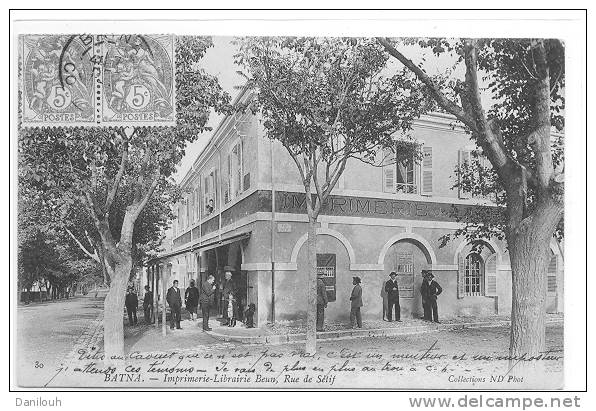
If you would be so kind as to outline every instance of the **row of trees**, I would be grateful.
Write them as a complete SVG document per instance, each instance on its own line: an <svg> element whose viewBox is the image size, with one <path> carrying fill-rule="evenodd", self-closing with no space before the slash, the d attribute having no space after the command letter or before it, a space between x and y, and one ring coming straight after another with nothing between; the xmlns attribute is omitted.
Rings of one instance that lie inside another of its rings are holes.
<svg viewBox="0 0 596 411"><path fill-rule="evenodd" d="M492 165L479 173L460 170L463 184L480 191L496 192L499 204L507 211L500 220L467 216L464 227L456 233L472 239L495 236L508 240L513 280L511 354L534 354L544 349L545 275L549 241L561 226L563 207L562 142L551 138L552 130L563 130L564 48L557 40L459 40L427 39L295 38L238 38L235 62L255 96L248 106L234 108L258 113L268 137L281 142L295 163L304 186L309 220L308 241L309 268L308 285L307 352L316 351L316 225L322 207L350 160L379 164L379 151L390 150L404 157L417 154L418 145L409 135L413 121L426 112L438 110L452 114L467 130ZM122 308L127 280L133 266L157 249L163 229L171 218L169 206L180 197L171 177L188 144L205 130L210 111L230 112L229 97L214 78L199 68L198 63L211 43L209 38L181 37L176 46L177 126L173 128L65 129L23 130L19 140L21 177L28 187L40 194L46 209L52 210L54 225L73 240L84 254L98 262L111 289L105 302L104 337L106 357L123 355ZM440 75L427 74L423 59L414 63L403 50L451 57L454 68Z"/></svg>
<svg viewBox="0 0 596 411"><path fill-rule="evenodd" d="M50 213L45 210L41 201L42 197L29 190L20 178L19 183L18 218L18 291L26 290L25 299L28 303L32 300L31 289L35 284L39 290L39 299L42 299L41 287L46 290L46 299L54 299L68 297L77 287L87 288L96 283L102 283L101 270L98 265L81 254L66 241L60 237L49 222Z"/></svg>
<svg viewBox="0 0 596 411"><path fill-rule="evenodd" d="M217 80L198 67L198 63L212 43L210 38L198 37L178 37L175 48L177 126L168 128L65 128L21 129L19 137L19 173L24 186L41 198L41 207L48 212L48 224L62 236L68 236L70 242L76 244L80 251L100 265L105 281L110 287L104 305L104 349L107 361L123 359L123 328L122 313L127 285L133 268L157 252L163 236L163 230L172 218L171 205L177 201L180 193L172 177L188 143L194 141L200 133L208 129L206 125L211 109L221 111L229 107L229 97L220 87Z"/></svg>

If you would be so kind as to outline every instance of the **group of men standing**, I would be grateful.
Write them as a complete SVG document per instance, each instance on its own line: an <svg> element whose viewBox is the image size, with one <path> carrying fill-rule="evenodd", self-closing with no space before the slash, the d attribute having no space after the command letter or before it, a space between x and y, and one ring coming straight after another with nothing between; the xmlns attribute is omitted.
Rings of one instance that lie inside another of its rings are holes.
<svg viewBox="0 0 596 411"><path fill-rule="evenodd" d="M209 324L209 320L211 308L215 305L215 296L217 287L215 284L215 276L209 275L205 281L204 280L198 289L195 285L195 281L192 279L184 294L184 303L192 321L198 320L198 308L200 305L202 316L202 328L206 331L211 331ZM180 322L181 322L182 298L181 291L178 286L178 280L174 280L171 287L167 290L166 297L166 301L171 310L170 323L170 329L181 329ZM227 322L229 315L228 307L231 297L237 292L232 276L232 272L225 272L225 278L220 287L222 297L223 313L223 319ZM138 305L138 299L133 287L128 287L125 301L125 305L128 315L130 325L137 325L137 317L136 313ZM153 293L148 285L146 285L143 301L143 308L146 323L150 323L153 312Z"/></svg>
<svg viewBox="0 0 596 411"><path fill-rule="evenodd" d="M442 289L438 282L434 280L434 276L430 270L422 270L423 281L420 290L424 313L423 320L439 323L437 300L437 296L441 294ZM395 321L401 322L401 315L399 289L396 272L391 272L388 279L384 285L384 291L387 297L386 316L386 321L392 322L394 312L395 314ZM352 328L362 328L361 306L363 307L361 278L356 276L353 279L353 288L350 297L351 304L350 323ZM326 287L320 276L317 280L317 316L316 327L317 331L324 331L324 312L328 304L328 299Z"/></svg>
<svg viewBox="0 0 596 411"><path fill-rule="evenodd" d="M202 316L202 326L204 331L210 331L209 322L210 311L215 301L215 294L216 286L214 285L215 279L213 275L209 275L205 281L201 284L199 290L195 285L195 281L191 279L189 287L185 291L184 301L186 308L190 315L192 322L197 319L199 305L200 305ZM172 286L168 290L166 296L166 301L171 310L170 325L170 329L181 329L180 323L181 319L182 299L180 290L178 287L178 281L174 280Z"/></svg>
<svg viewBox="0 0 596 411"><path fill-rule="evenodd" d="M185 292L184 302L193 322L197 317L197 309L200 304L202 316L202 327L204 331L211 331L209 324L210 312L215 303L215 296L217 288L214 275L209 275L205 281L197 288L193 279ZM439 324L437 300L437 296L443 291L430 270L422 270L423 281L420 290L425 321L432 321ZM236 289L231 272L227 271L224 280L220 286L223 310L222 317L227 324L236 319L237 304L234 297ZM396 272L391 272L388 279L384 285L384 290L387 296L386 321L392 322L394 312L396 321L401 323L401 315L399 289ZM173 280L173 286L167 290L166 300L171 310L170 329L181 329L180 323L181 319L182 299L177 280ZM351 304L350 321L352 328L362 328L361 306L363 307L361 278L356 276L353 279L353 287L350 297ZM324 331L324 312L328 304L328 298L326 286L320 276L317 280L317 312L316 327L317 331ZM137 324L136 312L138 304L138 299L133 288L129 287L126 295L125 304L128 314L129 324ZM145 323L151 322L153 306L153 293L146 284L143 304ZM233 307L230 311L227 307Z"/></svg>

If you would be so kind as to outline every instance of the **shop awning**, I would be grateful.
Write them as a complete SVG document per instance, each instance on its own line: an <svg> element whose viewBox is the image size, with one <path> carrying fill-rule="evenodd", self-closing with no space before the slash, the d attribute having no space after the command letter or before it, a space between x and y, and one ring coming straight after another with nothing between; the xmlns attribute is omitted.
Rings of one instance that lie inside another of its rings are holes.
<svg viewBox="0 0 596 411"><path fill-rule="evenodd" d="M231 236L211 240L211 241L201 244L196 244L186 247L182 249L167 253L161 255L148 261L147 265L150 265L163 259L180 255L184 254L188 252L192 252L202 250L204 251L212 249L232 243L244 240L250 238L251 232L247 232Z"/></svg>

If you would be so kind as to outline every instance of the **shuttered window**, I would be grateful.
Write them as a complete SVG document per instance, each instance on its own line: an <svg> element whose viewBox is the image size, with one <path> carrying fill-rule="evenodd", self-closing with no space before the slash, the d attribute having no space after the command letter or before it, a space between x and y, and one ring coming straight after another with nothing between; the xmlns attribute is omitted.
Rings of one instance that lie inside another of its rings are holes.
<svg viewBox="0 0 596 411"><path fill-rule="evenodd" d="M223 199L224 203L228 203L231 199L232 198L231 191L232 171L232 159L231 154L228 154L226 158L226 162L227 172L226 180L224 184L223 193Z"/></svg>
<svg viewBox="0 0 596 411"><path fill-rule="evenodd" d="M497 279L496 258L496 254L492 254L486 259L485 268L485 294L488 296L493 296L497 295Z"/></svg>
<svg viewBox="0 0 596 411"><path fill-rule="evenodd" d="M416 174L417 167L416 163L412 157L397 161L395 150L387 149L383 149L383 192L396 193L418 194L418 188ZM432 149L426 162L429 166L427 169L427 181L430 182L430 190L432 193Z"/></svg>
<svg viewBox="0 0 596 411"><path fill-rule="evenodd" d="M421 195L432 195L433 189L433 166L432 147L428 146L424 146L422 152L423 150L423 155L421 167Z"/></svg>
<svg viewBox="0 0 596 411"><path fill-rule="evenodd" d="M239 139L232 147L226 159L227 169L227 177L224 186L224 201L229 202L238 196L250 186L250 174L244 174L244 157L243 153L244 149L244 144L242 139Z"/></svg>
<svg viewBox="0 0 596 411"><path fill-rule="evenodd" d="M327 293L328 301L331 302L336 301L336 254L317 254L317 274L322 280L325 285Z"/></svg>
<svg viewBox="0 0 596 411"><path fill-rule="evenodd" d="M197 221L200 219L200 198L201 188L198 184L194 191L195 201L195 217Z"/></svg>
<svg viewBox="0 0 596 411"><path fill-rule="evenodd" d="M235 169L234 178L234 195L235 197L243 192L242 182L243 183L243 149L242 139L236 145L233 151Z"/></svg>
<svg viewBox="0 0 596 411"><path fill-rule="evenodd" d="M457 298L460 299L464 298L465 294L464 285L465 261L464 257L460 255L458 258L458 262L457 283Z"/></svg>
<svg viewBox="0 0 596 411"><path fill-rule="evenodd" d="M557 256L553 254L551 257L547 271L547 293L551 293L553 294L557 292Z"/></svg>
<svg viewBox="0 0 596 411"><path fill-rule="evenodd" d="M390 193L395 193L396 184L395 180L396 176L395 159L395 153L390 149L383 149L383 191Z"/></svg>
<svg viewBox="0 0 596 411"><path fill-rule="evenodd" d="M217 209L218 205L218 197L217 193L218 189L218 171L219 170L215 169L212 172L212 196L214 205L214 209Z"/></svg>

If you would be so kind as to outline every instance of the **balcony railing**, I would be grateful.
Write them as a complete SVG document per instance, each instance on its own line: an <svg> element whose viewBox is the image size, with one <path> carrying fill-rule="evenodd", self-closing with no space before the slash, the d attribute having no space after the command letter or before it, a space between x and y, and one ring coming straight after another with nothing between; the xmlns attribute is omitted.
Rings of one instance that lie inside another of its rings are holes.
<svg viewBox="0 0 596 411"><path fill-rule="evenodd" d="M417 186L416 184L406 183L396 183L396 191L397 193L416 194L417 192Z"/></svg>

